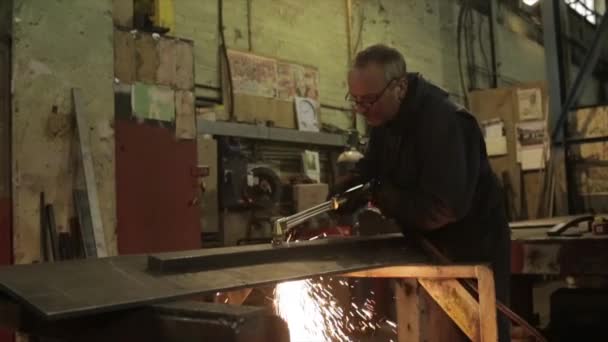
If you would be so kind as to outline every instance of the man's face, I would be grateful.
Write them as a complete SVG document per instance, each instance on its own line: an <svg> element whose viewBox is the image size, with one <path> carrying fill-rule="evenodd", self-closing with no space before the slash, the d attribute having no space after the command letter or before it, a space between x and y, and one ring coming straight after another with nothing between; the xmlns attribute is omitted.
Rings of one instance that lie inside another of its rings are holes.
<svg viewBox="0 0 608 342"><path fill-rule="evenodd" d="M405 95L407 84L404 78L400 79L386 80L384 71L382 66L373 63L361 68L354 68L349 74L348 80L349 92L349 96L357 112L364 116L368 124L373 127L380 126L394 118L398 112L401 101Z"/></svg>

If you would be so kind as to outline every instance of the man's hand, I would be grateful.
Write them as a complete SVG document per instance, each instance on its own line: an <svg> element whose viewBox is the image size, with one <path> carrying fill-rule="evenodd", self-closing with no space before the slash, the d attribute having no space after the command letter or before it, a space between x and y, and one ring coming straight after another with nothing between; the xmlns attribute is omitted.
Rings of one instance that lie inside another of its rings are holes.
<svg viewBox="0 0 608 342"><path fill-rule="evenodd" d="M346 195L348 200L337 209L337 213L344 215L351 214L368 203L371 198L371 193L367 190L363 190L359 191L355 191ZM336 182L329 192L327 200L329 200L334 197L342 195L348 190L362 183L361 181L356 175L350 174L337 180Z"/></svg>

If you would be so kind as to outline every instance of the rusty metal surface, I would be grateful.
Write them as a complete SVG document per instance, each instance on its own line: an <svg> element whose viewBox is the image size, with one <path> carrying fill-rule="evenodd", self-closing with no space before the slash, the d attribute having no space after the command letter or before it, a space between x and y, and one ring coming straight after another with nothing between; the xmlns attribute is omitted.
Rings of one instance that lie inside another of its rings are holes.
<svg viewBox="0 0 608 342"><path fill-rule="evenodd" d="M14 299L28 309L47 319L57 319L82 316L139 307L146 305L172 301L194 295L305 278L317 275L338 274L389 265L423 263L427 260L419 250L407 245L406 241L401 235L387 235L371 239L365 244L359 239L350 239L338 242L327 240L298 243L304 246L311 246L310 253L303 253L303 248L274 248L268 245L248 247L263 252L264 248L271 251L271 257L258 258L244 257L239 252L247 247L190 252L196 256L202 254L224 254L227 261L231 258L243 258L244 260L224 268L213 268L206 270L197 264L197 270L186 273L161 273L148 271L148 257L144 255L113 257L100 259L69 261L49 264L21 265L0 268L0 290ZM164 256L176 256L172 253Z"/></svg>

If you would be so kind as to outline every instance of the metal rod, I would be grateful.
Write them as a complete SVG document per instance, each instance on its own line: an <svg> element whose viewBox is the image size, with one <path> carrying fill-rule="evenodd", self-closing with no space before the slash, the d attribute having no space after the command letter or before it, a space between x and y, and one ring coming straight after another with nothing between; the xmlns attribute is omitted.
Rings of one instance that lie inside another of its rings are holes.
<svg viewBox="0 0 608 342"><path fill-rule="evenodd" d="M312 218L323 213L331 211L334 208L330 206L325 206L327 207L317 209L316 211L308 213L309 214L303 215L299 215L298 217L294 218L289 217L286 221L287 228L291 228Z"/></svg>
<svg viewBox="0 0 608 342"><path fill-rule="evenodd" d="M299 212L290 216L286 216L288 217L284 218L288 220L297 218L303 215L305 215L311 212L315 211L320 208L324 208L330 205L331 205L332 202L331 201L327 201L320 204L314 206L305 210Z"/></svg>
<svg viewBox="0 0 608 342"><path fill-rule="evenodd" d="M608 136L603 135L603 136L588 137L578 138L571 138L567 139L567 143L570 144L582 144L591 143L604 142L608 141Z"/></svg>

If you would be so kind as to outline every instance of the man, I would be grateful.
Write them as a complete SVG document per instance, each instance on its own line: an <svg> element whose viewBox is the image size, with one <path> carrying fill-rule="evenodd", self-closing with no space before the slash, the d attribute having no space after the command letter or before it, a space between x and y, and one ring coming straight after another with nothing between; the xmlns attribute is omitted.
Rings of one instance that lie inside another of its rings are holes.
<svg viewBox="0 0 608 342"><path fill-rule="evenodd" d="M358 53L348 76L349 93L347 97L371 127L368 149L352 174L340 183L345 187L375 179L378 185L374 201L384 215L393 218L406 233L412 230L422 234L454 262L490 262L495 273L497 298L507 304L509 297L510 258L510 233L499 187L488 161L484 140L476 119L463 107L451 101L446 92L415 73L408 73L403 56L396 50L383 45L374 45ZM510 341L508 321L500 314L499 332L501 341Z"/></svg>

